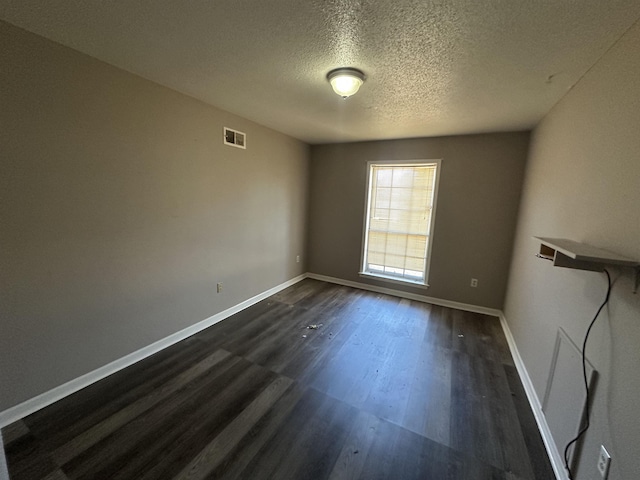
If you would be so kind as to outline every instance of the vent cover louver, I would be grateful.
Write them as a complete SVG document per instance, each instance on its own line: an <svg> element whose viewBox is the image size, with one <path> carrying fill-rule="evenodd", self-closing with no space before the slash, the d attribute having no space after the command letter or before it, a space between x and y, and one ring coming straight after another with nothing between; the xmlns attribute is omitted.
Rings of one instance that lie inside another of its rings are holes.
<svg viewBox="0 0 640 480"><path fill-rule="evenodd" d="M225 127L224 128L223 136L224 144L234 146L239 148L246 149L246 133L238 131Z"/></svg>

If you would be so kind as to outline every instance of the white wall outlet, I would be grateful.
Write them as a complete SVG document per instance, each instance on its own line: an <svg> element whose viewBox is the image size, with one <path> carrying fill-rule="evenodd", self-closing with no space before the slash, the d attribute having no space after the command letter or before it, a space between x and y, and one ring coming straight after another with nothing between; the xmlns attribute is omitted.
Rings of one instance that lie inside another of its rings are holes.
<svg viewBox="0 0 640 480"><path fill-rule="evenodd" d="M223 290L223 284L222 282L218 282L217 285L217 293L221 293Z"/></svg>
<svg viewBox="0 0 640 480"><path fill-rule="evenodd" d="M598 471L599 471L603 479L607 480L611 460L611 456L603 445L601 445L597 465Z"/></svg>
<svg viewBox="0 0 640 480"><path fill-rule="evenodd" d="M300 263L300 255L297 255L296 258L296 263Z"/></svg>
<svg viewBox="0 0 640 480"><path fill-rule="evenodd" d="M478 279L474 278L472 278L471 281L470 286L474 288L478 287Z"/></svg>

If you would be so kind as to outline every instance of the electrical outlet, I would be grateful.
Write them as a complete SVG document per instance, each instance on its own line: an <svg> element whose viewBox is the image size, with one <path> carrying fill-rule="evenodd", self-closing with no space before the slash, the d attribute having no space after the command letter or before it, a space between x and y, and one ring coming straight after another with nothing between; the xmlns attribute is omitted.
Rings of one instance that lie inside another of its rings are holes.
<svg viewBox="0 0 640 480"><path fill-rule="evenodd" d="M601 445L598 460L597 467L603 479L607 480L611 460L611 456L603 445Z"/></svg>
<svg viewBox="0 0 640 480"><path fill-rule="evenodd" d="M297 255L296 258L296 263L300 263L300 255Z"/></svg>
<svg viewBox="0 0 640 480"><path fill-rule="evenodd" d="M218 283L217 284L217 293L221 293L223 290L223 284L224 283L220 282Z"/></svg>
<svg viewBox="0 0 640 480"><path fill-rule="evenodd" d="M474 288L478 287L478 279L474 278L472 278L471 281L470 286Z"/></svg>

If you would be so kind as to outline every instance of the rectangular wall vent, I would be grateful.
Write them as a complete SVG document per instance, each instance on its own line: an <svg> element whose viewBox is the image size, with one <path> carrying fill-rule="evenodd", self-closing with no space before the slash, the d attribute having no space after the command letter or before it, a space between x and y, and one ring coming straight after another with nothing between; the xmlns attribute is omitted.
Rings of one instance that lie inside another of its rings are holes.
<svg viewBox="0 0 640 480"><path fill-rule="evenodd" d="M224 127L224 133L223 137L224 141L224 144L234 146L239 148L246 149L246 134L242 132L230 129L231 128Z"/></svg>

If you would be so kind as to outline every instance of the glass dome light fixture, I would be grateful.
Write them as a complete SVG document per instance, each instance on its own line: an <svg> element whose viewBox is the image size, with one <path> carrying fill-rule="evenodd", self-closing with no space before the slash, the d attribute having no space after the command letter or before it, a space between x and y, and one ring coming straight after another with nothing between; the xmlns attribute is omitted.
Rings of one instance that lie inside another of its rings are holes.
<svg viewBox="0 0 640 480"><path fill-rule="evenodd" d="M345 98L354 95L359 89L365 79L365 76L363 72L354 68L347 67L345 68L338 68L331 71L327 74L327 78L331 85L335 93Z"/></svg>

